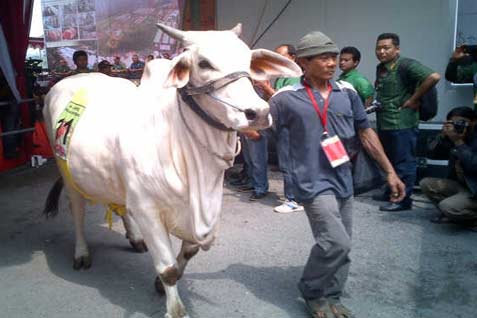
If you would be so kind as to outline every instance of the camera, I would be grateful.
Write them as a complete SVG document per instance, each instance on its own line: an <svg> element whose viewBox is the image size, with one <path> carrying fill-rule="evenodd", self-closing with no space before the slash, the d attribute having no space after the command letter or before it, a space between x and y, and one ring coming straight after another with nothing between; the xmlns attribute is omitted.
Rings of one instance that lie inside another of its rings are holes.
<svg viewBox="0 0 477 318"><path fill-rule="evenodd" d="M365 112L368 114L370 114L374 112L379 111L383 108L382 107L381 103L376 100L374 100L366 109L365 107Z"/></svg>
<svg viewBox="0 0 477 318"><path fill-rule="evenodd" d="M463 52L471 56L474 61L477 61L477 45L462 45Z"/></svg>
<svg viewBox="0 0 477 318"><path fill-rule="evenodd" d="M456 133L460 134L464 133L465 130L469 125L467 121L461 119L461 120L452 121L450 122L453 126Z"/></svg>

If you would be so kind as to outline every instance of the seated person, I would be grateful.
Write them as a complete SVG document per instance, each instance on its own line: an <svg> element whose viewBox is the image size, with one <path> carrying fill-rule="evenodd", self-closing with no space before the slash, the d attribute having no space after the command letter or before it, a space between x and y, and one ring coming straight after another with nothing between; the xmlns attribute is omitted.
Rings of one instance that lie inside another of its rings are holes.
<svg viewBox="0 0 477 318"><path fill-rule="evenodd" d="M107 60L103 60L99 63L98 64L98 72L102 73L106 75L111 76L112 72L112 64L110 64Z"/></svg>
<svg viewBox="0 0 477 318"><path fill-rule="evenodd" d="M121 56L115 56L114 59L112 66L112 74L118 76L122 75L127 73L127 68L125 64L121 62L120 57Z"/></svg>
<svg viewBox="0 0 477 318"><path fill-rule="evenodd" d="M140 79L142 75L142 73L144 69L145 63L139 60L139 58L137 54L134 54L132 57L132 62L129 68L129 78L132 79Z"/></svg>
<svg viewBox="0 0 477 318"><path fill-rule="evenodd" d="M73 57L73 61L76 66L76 69L72 71L72 74L86 73L90 73L90 69L88 67L88 57L87 53L83 50L79 50L74 52Z"/></svg>
<svg viewBox="0 0 477 318"><path fill-rule="evenodd" d="M67 76L71 74L71 70L67 63L65 59L61 59L59 62L58 67L57 65L53 71L53 74L58 76L63 77Z"/></svg>
<svg viewBox="0 0 477 318"><path fill-rule="evenodd" d="M450 222L463 223L472 226L477 226L477 131L476 127L477 115L470 107L458 107L451 110L447 115L447 120L444 125L441 134L430 144L430 158L435 158L443 154L450 154L448 169L449 175L448 179L434 178L424 178L420 183L421 190L427 196L436 204L441 213L439 216L431 220L436 223L446 223Z"/></svg>

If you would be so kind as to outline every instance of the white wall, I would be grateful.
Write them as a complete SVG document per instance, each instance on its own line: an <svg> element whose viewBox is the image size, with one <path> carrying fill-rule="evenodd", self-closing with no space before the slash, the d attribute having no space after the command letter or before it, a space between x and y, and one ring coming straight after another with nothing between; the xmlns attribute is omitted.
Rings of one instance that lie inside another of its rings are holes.
<svg viewBox="0 0 477 318"><path fill-rule="evenodd" d="M362 54L361 71L374 83L377 60L374 53L376 37L382 32L395 32L401 36L401 54L418 60L440 73L443 77L438 86L440 105L438 116L433 120L443 120L446 114L452 107L465 105L472 106L472 86L453 86L444 79L445 68L453 48L454 23L456 0L294 0L286 11L255 47L272 49L281 43L296 44L301 37L312 30L319 30L330 36L340 47L351 45L359 48ZM250 44L252 35L257 25L265 0L218 0L217 5L218 29L232 28L238 21L243 23L243 39ZM288 0L270 0L259 30L258 35L278 13Z"/></svg>

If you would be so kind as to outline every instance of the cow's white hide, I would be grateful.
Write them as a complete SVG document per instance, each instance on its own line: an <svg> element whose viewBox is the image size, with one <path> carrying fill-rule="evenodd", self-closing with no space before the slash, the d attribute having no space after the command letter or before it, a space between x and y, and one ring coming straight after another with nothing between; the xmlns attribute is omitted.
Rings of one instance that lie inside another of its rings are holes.
<svg viewBox="0 0 477 318"><path fill-rule="evenodd" d="M77 75L64 79L54 86L46 97L44 113L50 139L54 143L54 127L59 116L78 89L85 89L87 93L87 107L76 127L69 146L68 163L73 182L85 193L99 202L125 205L144 238L153 258L155 267L164 285L167 296L167 317L185 317L186 313L178 294L175 282L182 274L188 259L201 247L207 249L213 240L221 211L224 171L230 164L235 151L237 138L235 131L223 131L213 127L197 116L179 97L176 89L188 84L198 87L234 72L247 72L253 77L262 79L268 76L287 75L299 75L300 71L297 65L275 53L264 50L250 50L237 36L239 27L230 31L184 32L160 25L165 32L183 41L186 50L172 61L156 60L148 63L139 87L123 79L109 77L98 73ZM249 78L242 77L208 95L204 94L193 97L202 109L220 123L235 130L267 128L271 123L267 103L257 96ZM67 178L64 178L71 198L76 227L76 242L75 258L90 256L83 234L84 199ZM176 259L170 243L169 232L184 241L183 248ZM251 120L246 117L244 110L252 111L257 117Z"/></svg>

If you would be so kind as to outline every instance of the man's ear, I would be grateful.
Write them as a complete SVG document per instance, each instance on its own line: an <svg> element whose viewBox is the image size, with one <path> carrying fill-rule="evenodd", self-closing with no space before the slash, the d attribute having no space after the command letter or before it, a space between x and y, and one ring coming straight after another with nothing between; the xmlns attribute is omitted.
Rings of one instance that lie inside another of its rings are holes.
<svg viewBox="0 0 477 318"><path fill-rule="evenodd" d="M253 79L258 80L268 80L275 77L297 77L302 75L302 72L299 66L294 62L289 59L284 57L277 53L264 49L256 49L252 50L251 69L251 75Z"/></svg>
<svg viewBox="0 0 477 318"><path fill-rule="evenodd" d="M191 51L186 50L172 60L172 68L170 71L164 84L165 88L173 87L180 88L184 87L189 81L191 64L192 62Z"/></svg>

